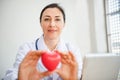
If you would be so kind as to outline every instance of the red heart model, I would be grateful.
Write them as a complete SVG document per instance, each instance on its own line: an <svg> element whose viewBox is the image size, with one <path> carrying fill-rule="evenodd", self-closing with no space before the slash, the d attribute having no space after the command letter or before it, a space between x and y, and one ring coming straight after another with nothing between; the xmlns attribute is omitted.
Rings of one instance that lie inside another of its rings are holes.
<svg viewBox="0 0 120 80"><path fill-rule="evenodd" d="M61 60L61 56L58 54L60 53L54 52L49 53L51 52L44 52L42 55L41 60L44 66L50 71L51 71L55 70Z"/></svg>

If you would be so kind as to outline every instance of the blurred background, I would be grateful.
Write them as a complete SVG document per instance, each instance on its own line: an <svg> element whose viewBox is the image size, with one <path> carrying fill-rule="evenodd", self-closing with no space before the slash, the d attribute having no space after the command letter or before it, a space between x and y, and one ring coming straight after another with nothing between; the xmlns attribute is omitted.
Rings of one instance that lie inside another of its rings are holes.
<svg viewBox="0 0 120 80"><path fill-rule="evenodd" d="M111 49L117 49L118 53L120 52L120 43L116 43L116 42L120 42L120 37L118 41L111 43L112 42L110 29L111 29L109 25L110 20L109 21L111 15L109 13L108 15L109 9L109 2L107 1L115 1L113 0L0 0L0 80L5 74L6 70L7 70L13 66L19 46L20 46L26 42L34 40L39 37L42 33L41 27L40 26L39 19L40 13L43 7L50 3L58 3L64 8L66 15L66 24L63 32L61 36L64 40L69 41L79 47L81 52L82 56L89 53L104 53L117 51ZM118 23L117 28L120 24L120 14L119 12L117 19L118 19ZM119 0L114 0L117 1L119 6L120 4ZM116 46L117 45L117 48L112 48ZM110 47L112 43L113 47ZM111 20L113 20L112 16ZM119 8L120 10L120 5ZM119 35L120 35L120 34L116 34Z"/></svg>

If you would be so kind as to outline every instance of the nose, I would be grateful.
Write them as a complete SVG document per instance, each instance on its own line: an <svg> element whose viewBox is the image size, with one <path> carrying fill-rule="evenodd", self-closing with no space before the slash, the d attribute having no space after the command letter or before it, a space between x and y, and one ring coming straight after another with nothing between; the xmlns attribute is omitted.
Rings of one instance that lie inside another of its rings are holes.
<svg viewBox="0 0 120 80"><path fill-rule="evenodd" d="M56 25L55 21L51 21L50 23L50 27L55 27Z"/></svg>

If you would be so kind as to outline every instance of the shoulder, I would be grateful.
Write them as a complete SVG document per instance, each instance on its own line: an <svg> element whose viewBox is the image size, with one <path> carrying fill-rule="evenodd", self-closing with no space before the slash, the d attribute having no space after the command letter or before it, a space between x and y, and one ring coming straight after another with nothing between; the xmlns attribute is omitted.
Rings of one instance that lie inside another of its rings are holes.
<svg viewBox="0 0 120 80"><path fill-rule="evenodd" d="M37 40L34 40L25 42L23 44L22 43L18 49L18 53L19 53L22 54L20 53L25 54L31 50L35 50L36 49L35 46L35 41Z"/></svg>
<svg viewBox="0 0 120 80"><path fill-rule="evenodd" d="M68 50L72 52L76 57L81 58L82 58L82 53L81 55L80 49L77 45L73 44L70 42L66 42L65 44Z"/></svg>
<svg viewBox="0 0 120 80"><path fill-rule="evenodd" d="M79 47L76 45L70 42L65 42L65 44L69 51L76 52L76 51L80 51Z"/></svg>
<svg viewBox="0 0 120 80"><path fill-rule="evenodd" d="M22 60L27 54L30 50L35 50L35 41L34 40L32 41L24 42L24 43L19 46L21 47L19 47L17 52L15 65L19 62L23 61Z"/></svg>
<svg viewBox="0 0 120 80"><path fill-rule="evenodd" d="M20 45L19 49L34 49L35 41L27 41L29 42L24 42L24 43Z"/></svg>

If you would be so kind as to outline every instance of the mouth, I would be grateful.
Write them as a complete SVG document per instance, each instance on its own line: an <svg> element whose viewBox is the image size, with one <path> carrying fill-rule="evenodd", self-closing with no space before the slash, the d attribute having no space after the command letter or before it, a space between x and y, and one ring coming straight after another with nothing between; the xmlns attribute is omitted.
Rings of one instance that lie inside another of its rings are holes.
<svg viewBox="0 0 120 80"><path fill-rule="evenodd" d="M53 32L51 33L56 32L58 31L56 30L51 29L53 30L48 30L48 32Z"/></svg>

